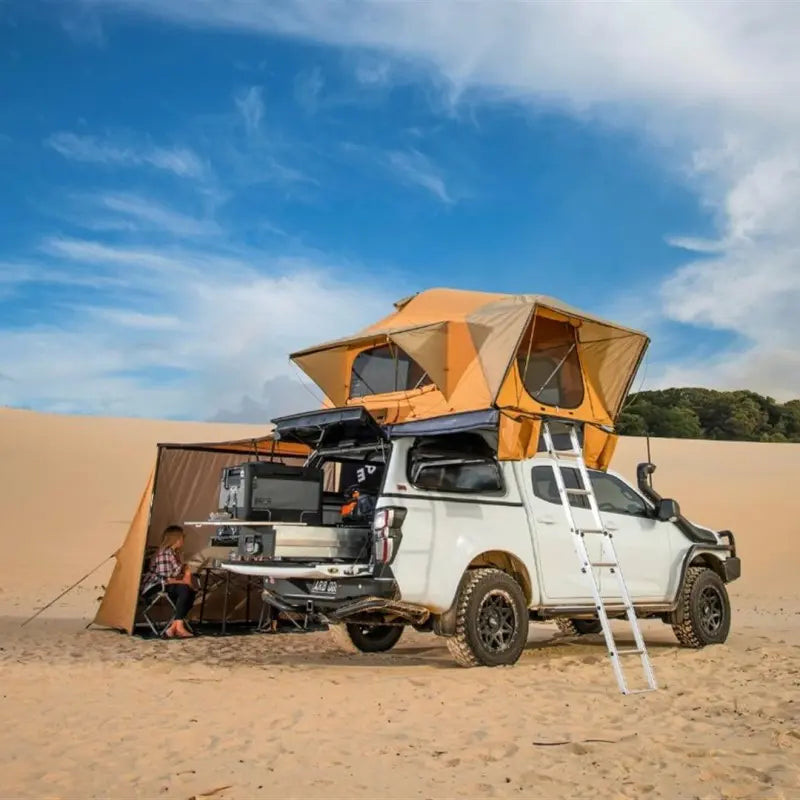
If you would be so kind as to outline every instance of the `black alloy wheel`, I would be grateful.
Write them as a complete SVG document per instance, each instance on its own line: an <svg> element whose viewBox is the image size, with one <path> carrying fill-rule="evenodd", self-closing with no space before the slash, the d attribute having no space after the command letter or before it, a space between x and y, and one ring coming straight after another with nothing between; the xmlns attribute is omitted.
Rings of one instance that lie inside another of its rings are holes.
<svg viewBox="0 0 800 800"><path fill-rule="evenodd" d="M462 667L513 665L520 657L526 645L529 627L529 617L526 597L520 585L514 577L497 568L475 568L467 571L463 578L456 601L456 621L454 635L447 637L448 648L455 659Z"/></svg>
<svg viewBox="0 0 800 800"><path fill-rule="evenodd" d="M707 585L701 590L699 601L699 620L700 626L704 634L710 638L714 638L718 633L722 625L724 617L724 604L722 596L717 587L713 585Z"/></svg>
<svg viewBox="0 0 800 800"><path fill-rule="evenodd" d="M678 641L685 647L699 648L713 644L721 644L727 640L731 623L731 608L725 584L715 571L705 566L697 565L687 569L676 611L670 615L669 620Z"/></svg>
<svg viewBox="0 0 800 800"><path fill-rule="evenodd" d="M509 593L503 589L495 589L486 594L480 604L478 611L477 630L482 646L488 651L494 653L501 653L507 650L511 646L518 624L516 612L513 601Z"/></svg>

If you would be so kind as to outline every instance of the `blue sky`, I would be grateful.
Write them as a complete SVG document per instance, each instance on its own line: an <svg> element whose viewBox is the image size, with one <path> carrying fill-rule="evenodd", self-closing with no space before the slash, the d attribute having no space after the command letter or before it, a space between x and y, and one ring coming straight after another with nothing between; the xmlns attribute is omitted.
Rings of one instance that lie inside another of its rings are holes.
<svg viewBox="0 0 800 800"><path fill-rule="evenodd" d="M0 2L0 210L0 404L68 412L257 421L318 402L286 357L290 350L349 333L389 312L392 300L430 286L544 293L648 331L653 338L644 386L699 385L760 390L784 399L800 395L799 324L791 310L800 302L796 213L800 204L800 149L793 105L784 101L800 75L787 31L797 30L795 10L770 5L720 4L720 12L666 4L651 16L609 5L346 3L95 0L26 3Z"/></svg>

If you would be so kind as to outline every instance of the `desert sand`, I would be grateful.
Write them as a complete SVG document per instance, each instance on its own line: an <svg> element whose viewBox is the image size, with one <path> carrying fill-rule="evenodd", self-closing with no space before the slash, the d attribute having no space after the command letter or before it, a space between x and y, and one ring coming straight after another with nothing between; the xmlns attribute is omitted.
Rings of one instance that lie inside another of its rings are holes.
<svg viewBox="0 0 800 800"><path fill-rule="evenodd" d="M262 427L68 417L0 409L0 539L5 558L0 577L0 797L44 797L389 798L531 797L542 798L800 798L800 590L798 580L800 445L652 441L656 489L678 499L686 514L702 523L734 530L743 562L743 577L729 587L735 614L728 643L698 651L679 649L669 628L656 622L644 626L661 691L622 698L617 689L599 636L575 641L557 636L554 625L532 625L528 649L514 668L464 670L454 665L440 639L410 632L389 655L340 655L325 633L196 639L188 642L148 641L104 630L85 630L113 565L110 560L88 580L23 629L20 622L112 553L120 545L153 461L156 441L210 441L262 434ZM646 456L643 440L621 440L613 468L633 478L635 464Z"/></svg>

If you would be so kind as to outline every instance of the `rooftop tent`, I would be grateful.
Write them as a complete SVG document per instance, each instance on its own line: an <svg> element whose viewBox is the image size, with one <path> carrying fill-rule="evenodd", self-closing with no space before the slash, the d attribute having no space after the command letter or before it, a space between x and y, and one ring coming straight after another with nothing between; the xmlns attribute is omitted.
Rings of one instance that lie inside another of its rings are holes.
<svg viewBox="0 0 800 800"><path fill-rule="evenodd" d="M507 433L517 427L517 438L524 436L522 419L546 415L576 420L610 429L616 420L650 339L644 334L598 318L549 297L538 295L508 295L433 288L397 303L393 314L354 335L292 354L291 359L317 383L333 405L363 404L379 421L390 423L495 407L507 413L500 423ZM520 447L507 445L505 452L519 451ZM509 444L512 435L500 438Z"/></svg>
<svg viewBox="0 0 800 800"><path fill-rule="evenodd" d="M260 438L212 443L182 444L158 444L155 462L123 544L115 555L116 561L112 575L93 622L97 625L122 630L132 634L135 624L140 582L147 546L158 545L163 529L170 524L182 524L187 521L207 519L210 512L217 510L218 485L221 468L256 459L281 461L288 464L302 464L311 451L304 445L276 441L271 435ZM208 551L209 529L187 527L184 557L192 565Z"/></svg>

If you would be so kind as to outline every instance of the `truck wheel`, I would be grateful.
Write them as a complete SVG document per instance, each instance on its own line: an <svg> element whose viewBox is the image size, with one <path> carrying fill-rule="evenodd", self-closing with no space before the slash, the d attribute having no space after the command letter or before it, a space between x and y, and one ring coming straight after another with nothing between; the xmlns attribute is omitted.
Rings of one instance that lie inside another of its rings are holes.
<svg viewBox="0 0 800 800"><path fill-rule="evenodd" d="M564 634L570 636L575 636L593 634L599 634L602 630L602 626L599 620L587 619L571 619L560 617L555 619L556 624L559 630Z"/></svg>
<svg viewBox="0 0 800 800"><path fill-rule="evenodd" d="M512 577L500 570L492 568L480 568L468 572L460 590L457 600L455 635L447 639L449 651L459 665L467 667L511 665L518 660L526 644L529 625L527 604L522 589Z"/></svg>
<svg viewBox="0 0 800 800"><path fill-rule="evenodd" d="M403 626L383 625L368 626L355 623L348 624L334 624L329 626L329 631L338 649L351 654L385 652L391 649L401 637L403 632Z"/></svg>
<svg viewBox="0 0 800 800"><path fill-rule="evenodd" d="M401 637L403 632L403 625L384 625L366 626L353 623L346 625L347 633L349 637L358 650L365 653L385 652L391 649Z"/></svg>
<svg viewBox="0 0 800 800"><path fill-rule="evenodd" d="M699 648L712 644L720 644L726 640L730 629L731 617L730 603L725 585L718 575L711 569L703 567L689 567L681 596L679 600L682 619L678 622L678 612L672 615L670 621L674 632L680 644L686 647Z"/></svg>

